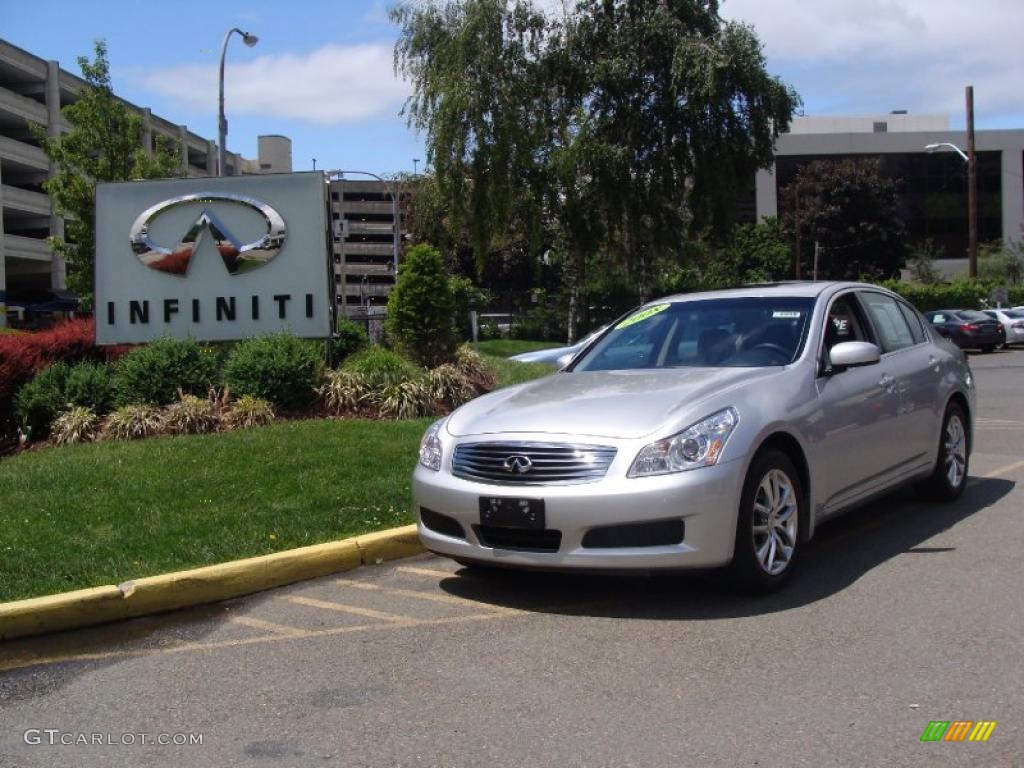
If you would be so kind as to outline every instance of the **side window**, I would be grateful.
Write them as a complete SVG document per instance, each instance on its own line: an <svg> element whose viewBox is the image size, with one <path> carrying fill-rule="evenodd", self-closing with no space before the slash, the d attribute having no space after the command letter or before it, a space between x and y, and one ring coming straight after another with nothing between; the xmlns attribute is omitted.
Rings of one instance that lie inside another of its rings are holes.
<svg viewBox="0 0 1024 768"><path fill-rule="evenodd" d="M925 333L918 313L910 307L902 302L898 302L898 306L902 314L908 325L915 344L925 342Z"/></svg>
<svg viewBox="0 0 1024 768"><path fill-rule="evenodd" d="M852 294L847 294L836 299L830 307L825 329L825 349L829 350L838 343L852 341L868 341L863 325L858 306Z"/></svg>
<svg viewBox="0 0 1024 768"><path fill-rule="evenodd" d="M940 324L946 321L945 315L939 313L935 313L930 316L931 324Z"/></svg>
<svg viewBox="0 0 1024 768"><path fill-rule="evenodd" d="M879 337L880 345L884 352L890 352L911 346L916 343L906 320L896 300L883 294L872 292L862 292L861 297L873 325Z"/></svg>

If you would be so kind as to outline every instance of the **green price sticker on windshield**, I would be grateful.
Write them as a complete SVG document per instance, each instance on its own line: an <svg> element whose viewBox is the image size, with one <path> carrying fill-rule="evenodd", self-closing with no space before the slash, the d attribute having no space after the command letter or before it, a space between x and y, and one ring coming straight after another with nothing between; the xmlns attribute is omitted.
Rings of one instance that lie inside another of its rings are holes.
<svg viewBox="0 0 1024 768"><path fill-rule="evenodd" d="M660 313L668 308L669 304L666 303L653 306L638 312L623 320L616 326L616 330L626 328L643 321L651 317Z"/></svg>

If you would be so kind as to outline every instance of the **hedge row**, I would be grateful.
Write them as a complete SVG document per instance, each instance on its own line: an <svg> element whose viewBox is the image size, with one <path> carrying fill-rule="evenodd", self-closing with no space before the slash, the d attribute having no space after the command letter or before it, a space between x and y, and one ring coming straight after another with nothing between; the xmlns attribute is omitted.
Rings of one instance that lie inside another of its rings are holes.
<svg viewBox="0 0 1024 768"><path fill-rule="evenodd" d="M989 299L995 285L976 281L960 280L945 284L922 284L902 282L893 280L882 283L884 287L904 297L918 309L923 312L942 309L979 309L985 306L995 306ZM1024 305L1024 286L1016 286L1008 289L1008 306Z"/></svg>

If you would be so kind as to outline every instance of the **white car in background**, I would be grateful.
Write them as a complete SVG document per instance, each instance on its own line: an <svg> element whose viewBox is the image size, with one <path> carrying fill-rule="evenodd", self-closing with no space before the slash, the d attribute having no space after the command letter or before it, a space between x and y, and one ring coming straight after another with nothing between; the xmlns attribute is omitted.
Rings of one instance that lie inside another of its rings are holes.
<svg viewBox="0 0 1024 768"><path fill-rule="evenodd" d="M608 328L608 325L604 325L584 337L573 345L531 351L512 356L508 359L518 362L529 363L545 363L561 368L568 364L578 353L584 349Z"/></svg>
<svg viewBox="0 0 1024 768"><path fill-rule="evenodd" d="M1017 344L1024 343L1024 308L1017 309L991 309L981 310L988 316L999 321L1003 325L1006 336L1005 348L1012 344Z"/></svg>

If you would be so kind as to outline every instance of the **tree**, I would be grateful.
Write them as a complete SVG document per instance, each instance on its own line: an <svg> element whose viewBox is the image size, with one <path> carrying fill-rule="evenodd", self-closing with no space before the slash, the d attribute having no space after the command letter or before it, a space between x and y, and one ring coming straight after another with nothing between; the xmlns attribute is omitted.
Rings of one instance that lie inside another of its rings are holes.
<svg viewBox="0 0 1024 768"><path fill-rule="evenodd" d="M802 274L809 275L813 264L815 242L819 247L818 278L823 279L855 280L859 279L880 280L897 275L904 264L906 255L905 226L900 213L896 182L882 175L878 161L870 159L845 159L840 161L816 160L801 167L792 182L780 190L780 206L783 210L782 220L788 237L793 241L800 240Z"/></svg>
<svg viewBox="0 0 1024 768"><path fill-rule="evenodd" d="M786 242L778 218L766 218L755 224L738 224L733 228L726 246L714 254L705 268L702 277L702 282L706 288L723 288L752 283L769 282L783 279L788 275L792 262L792 250Z"/></svg>
<svg viewBox="0 0 1024 768"><path fill-rule="evenodd" d="M395 287L388 297L386 328L388 336L399 349L421 364L430 367L449 361L454 353L456 342L453 320L455 311L455 300L442 257L436 249L426 244L418 244L408 250Z"/></svg>
<svg viewBox="0 0 1024 768"><path fill-rule="evenodd" d="M527 0L449 0L443 3L403 4L390 13L401 29L395 52L396 69L412 81L413 93L405 107L411 125L426 132L427 153L453 226L469 225L478 260L483 260L496 242L515 232L539 254L542 240L560 261L569 294L569 341L573 341L589 264L603 251L620 251L621 259L607 259L632 273L643 299L648 293L653 259L661 253L680 254L682 241L698 232L723 237L730 225L737 184L772 161L772 144L780 128L787 125L798 102L796 93L766 73L759 43L751 28L719 19L716 2L704 0L582 0L573 13L546 17Z"/></svg>
<svg viewBox="0 0 1024 768"><path fill-rule="evenodd" d="M96 181L122 181L179 175L179 154L169 142L158 141L151 157L142 147L142 118L114 95L111 84L105 41L96 40L93 61L79 56L78 63L86 83L78 101L63 108L61 113L71 126L69 132L57 138L48 138L43 127L30 123L30 128L48 157L57 169L57 174L42 185L51 196L57 213L66 217L65 238L52 237L49 242L55 253L68 262L68 288L87 300L92 295L95 253L94 210Z"/></svg>

